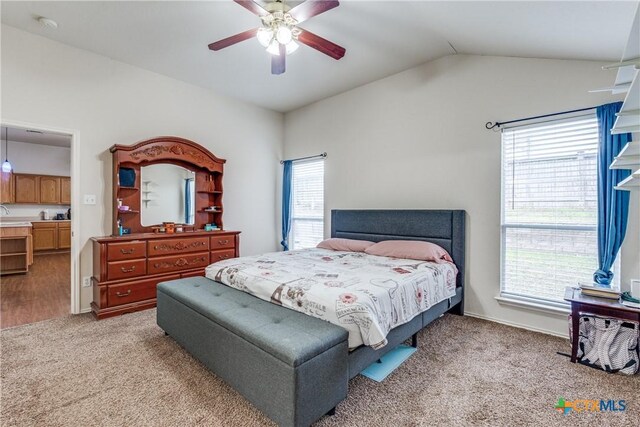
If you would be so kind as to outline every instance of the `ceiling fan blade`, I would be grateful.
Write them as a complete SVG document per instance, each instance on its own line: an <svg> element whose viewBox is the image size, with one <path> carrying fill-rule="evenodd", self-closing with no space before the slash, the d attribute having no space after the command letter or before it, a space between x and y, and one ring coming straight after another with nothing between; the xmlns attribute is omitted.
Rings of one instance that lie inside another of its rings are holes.
<svg viewBox="0 0 640 427"><path fill-rule="evenodd" d="M341 59L347 51L344 48L308 31L297 27L301 31L297 39L301 43L302 43L323 53L337 60Z"/></svg>
<svg viewBox="0 0 640 427"><path fill-rule="evenodd" d="M265 16L269 14L269 12L260 5L257 3L251 0L233 0L237 3L256 15L261 16L259 17Z"/></svg>
<svg viewBox="0 0 640 427"><path fill-rule="evenodd" d="M226 38L212 43L208 45L209 49L212 50L217 51L227 47L243 41L253 37L257 34L258 28L254 28L246 31Z"/></svg>
<svg viewBox="0 0 640 427"><path fill-rule="evenodd" d="M318 15L336 7L339 6L339 1L335 0L308 0L291 9L288 13L299 23L303 22L314 16Z"/></svg>
<svg viewBox="0 0 640 427"><path fill-rule="evenodd" d="M279 75L285 73L286 53L286 49L284 45L280 44L279 47L279 55L272 55L271 64L271 71L273 75Z"/></svg>

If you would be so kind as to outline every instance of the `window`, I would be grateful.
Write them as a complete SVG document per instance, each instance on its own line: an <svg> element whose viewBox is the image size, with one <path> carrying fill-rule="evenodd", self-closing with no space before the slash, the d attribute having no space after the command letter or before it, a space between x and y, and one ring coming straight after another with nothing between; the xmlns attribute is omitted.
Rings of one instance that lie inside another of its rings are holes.
<svg viewBox="0 0 640 427"><path fill-rule="evenodd" d="M597 171L598 127L595 115L576 117L503 130L502 136L502 255L501 296L532 301L549 305L564 305L563 297L565 286L574 286L579 282L591 283L593 274L597 267Z"/></svg>
<svg viewBox="0 0 640 427"><path fill-rule="evenodd" d="M294 162L292 166L292 221L290 235L290 250L314 247L323 240L324 232L324 159Z"/></svg>

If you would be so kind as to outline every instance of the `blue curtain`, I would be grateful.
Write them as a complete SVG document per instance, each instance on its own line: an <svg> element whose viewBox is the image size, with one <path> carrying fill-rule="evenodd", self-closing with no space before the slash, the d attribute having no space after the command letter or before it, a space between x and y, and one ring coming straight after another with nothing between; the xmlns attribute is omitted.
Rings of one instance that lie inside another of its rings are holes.
<svg viewBox="0 0 640 427"><path fill-rule="evenodd" d="M598 169L598 252L599 268L594 274L594 281L600 285L609 286L613 277L611 269L625 236L628 217L629 192L616 190L613 188L617 183L629 176L631 172L627 170L613 170L608 168L620 151L631 139L631 133L611 135L610 131L616 121L616 114L622 106L622 102L618 102L599 106L596 110L599 132L599 144L597 165Z"/></svg>
<svg viewBox="0 0 640 427"><path fill-rule="evenodd" d="M292 191L292 165L293 163L290 159L283 162L284 167L283 170L283 182L282 205L282 239L281 243L284 251L288 251L289 247L288 239L291 226Z"/></svg>
<svg viewBox="0 0 640 427"><path fill-rule="evenodd" d="M185 210L185 224L190 224L190 219L193 215L192 211L193 207L191 202L192 198L191 191L191 183L192 179L185 179L185 198L184 202Z"/></svg>

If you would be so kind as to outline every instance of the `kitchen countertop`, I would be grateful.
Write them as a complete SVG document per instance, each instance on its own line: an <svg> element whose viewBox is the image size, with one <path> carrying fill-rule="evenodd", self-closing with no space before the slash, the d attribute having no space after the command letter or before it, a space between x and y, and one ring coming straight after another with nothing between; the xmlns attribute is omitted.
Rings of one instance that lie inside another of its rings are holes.
<svg viewBox="0 0 640 427"><path fill-rule="evenodd" d="M27 227L31 228L32 227L32 223L27 221L0 221L0 228L18 228Z"/></svg>
<svg viewBox="0 0 640 427"><path fill-rule="evenodd" d="M37 217L14 217L4 216L0 218L0 224L3 224L4 227L17 226L12 223L21 223L19 224L28 223L35 223L33 222L42 223L68 223L72 220L64 219L66 220L52 220L54 219L47 220L43 220ZM26 226L25 224L21 226Z"/></svg>

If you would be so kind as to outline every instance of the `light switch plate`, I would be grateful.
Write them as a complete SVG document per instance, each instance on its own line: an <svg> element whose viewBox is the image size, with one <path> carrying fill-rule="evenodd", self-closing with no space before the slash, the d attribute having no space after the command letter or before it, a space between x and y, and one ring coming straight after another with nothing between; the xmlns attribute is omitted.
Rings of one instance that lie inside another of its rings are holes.
<svg viewBox="0 0 640 427"><path fill-rule="evenodd" d="M96 205L96 195L90 194L85 194L84 197L84 204L87 205Z"/></svg>

